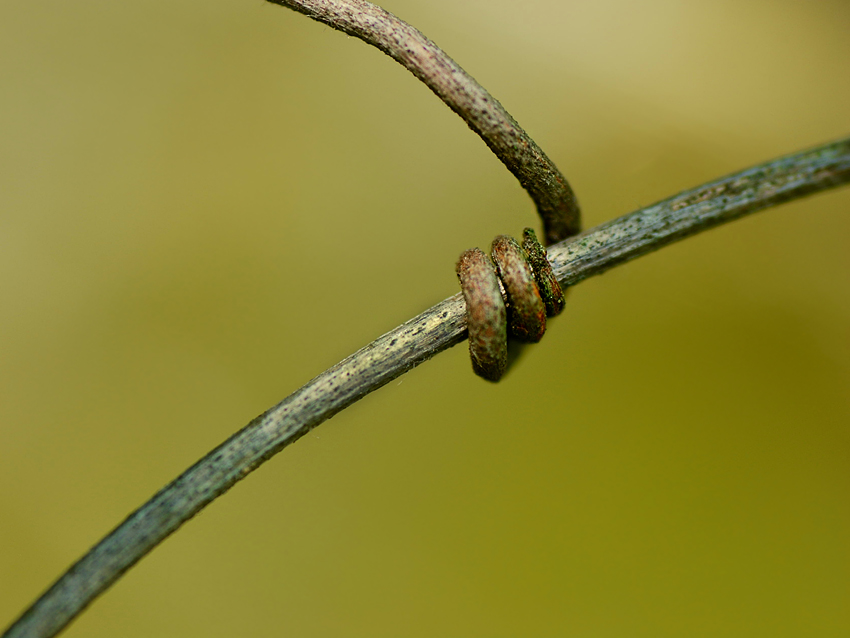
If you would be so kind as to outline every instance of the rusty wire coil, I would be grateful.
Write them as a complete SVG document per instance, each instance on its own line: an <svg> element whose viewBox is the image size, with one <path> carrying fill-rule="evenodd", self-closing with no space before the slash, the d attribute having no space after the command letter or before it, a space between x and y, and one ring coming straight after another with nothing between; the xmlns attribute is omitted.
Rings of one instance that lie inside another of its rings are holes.
<svg viewBox="0 0 850 638"><path fill-rule="evenodd" d="M491 258L478 248L469 249L460 256L456 270L466 304L467 323L470 355L474 372L485 379L498 382L507 368L507 341L509 328L512 337L525 342L539 342L546 329L546 317L558 315L563 309L565 303L563 290L555 277L545 251L531 228L525 228L521 246L515 238L505 235L496 236L491 247Z"/></svg>

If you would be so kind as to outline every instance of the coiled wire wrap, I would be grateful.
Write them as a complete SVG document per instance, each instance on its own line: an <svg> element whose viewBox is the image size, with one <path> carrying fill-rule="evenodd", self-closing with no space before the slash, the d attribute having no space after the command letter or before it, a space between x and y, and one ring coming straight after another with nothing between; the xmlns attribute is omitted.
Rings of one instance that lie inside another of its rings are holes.
<svg viewBox="0 0 850 638"><path fill-rule="evenodd" d="M509 326L512 337L527 342L538 342L546 331L546 316L555 316L563 310L565 303L563 290L555 277L545 251L532 228L525 228L521 245L511 236L499 235L494 239L491 248L491 258L478 248L469 249L460 256L456 270L466 304L470 356L475 374L491 381L499 381L507 367L507 339Z"/></svg>

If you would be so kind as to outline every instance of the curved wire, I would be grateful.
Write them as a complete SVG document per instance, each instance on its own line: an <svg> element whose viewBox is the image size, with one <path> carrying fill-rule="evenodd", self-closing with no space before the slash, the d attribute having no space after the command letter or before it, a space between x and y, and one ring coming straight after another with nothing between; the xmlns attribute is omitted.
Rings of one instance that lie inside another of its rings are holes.
<svg viewBox="0 0 850 638"><path fill-rule="evenodd" d="M566 179L551 160L496 99L433 42L415 28L382 8L364 0L268 0L273 3L289 8L336 29L358 38L376 47L400 63L424 83L474 130L518 180L534 201L544 226L545 242L550 245L580 232L581 223L579 206L572 190Z"/></svg>

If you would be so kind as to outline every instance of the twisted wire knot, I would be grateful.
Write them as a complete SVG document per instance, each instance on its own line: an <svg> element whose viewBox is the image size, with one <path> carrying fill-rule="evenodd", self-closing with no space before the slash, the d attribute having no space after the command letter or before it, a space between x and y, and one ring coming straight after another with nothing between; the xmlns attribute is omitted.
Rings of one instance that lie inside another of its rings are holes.
<svg viewBox="0 0 850 638"><path fill-rule="evenodd" d="M491 247L491 258L478 248L469 249L460 256L456 270L466 305L470 355L474 372L484 378L495 382L501 378L507 367L507 346L508 326L513 337L524 342L538 342L546 331L546 317L555 316L563 310L565 303L563 290L554 275L545 250L530 227L523 231L522 246L514 238L506 235L496 236Z"/></svg>

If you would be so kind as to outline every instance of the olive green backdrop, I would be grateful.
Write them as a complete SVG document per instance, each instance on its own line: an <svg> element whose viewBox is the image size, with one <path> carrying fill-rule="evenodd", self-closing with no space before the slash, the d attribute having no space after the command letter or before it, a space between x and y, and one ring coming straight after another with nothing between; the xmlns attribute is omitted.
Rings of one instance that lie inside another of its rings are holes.
<svg viewBox="0 0 850 638"><path fill-rule="evenodd" d="M847 636L850 624L850 189L783 206L698 236L583 283L570 293L567 310L498 386L473 376L464 345L442 354L322 425L234 488L142 561L69 628L68 638L85 637ZM530 199L478 138L410 74L375 49L290 11L256 0L51 1L0 6L0 625L4 626L89 547L163 485L255 416L352 351L457 290L453 266L460 251L537 222ZM422 29L496 96L560 166L580 197L587 228L736 169L850 134L850 3L779 0L705 1L391 0L385 7Z"/></svg>

